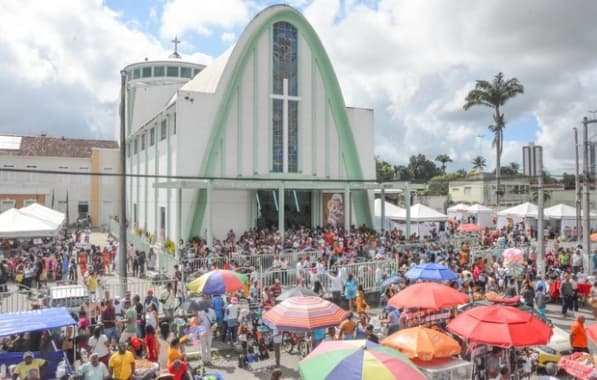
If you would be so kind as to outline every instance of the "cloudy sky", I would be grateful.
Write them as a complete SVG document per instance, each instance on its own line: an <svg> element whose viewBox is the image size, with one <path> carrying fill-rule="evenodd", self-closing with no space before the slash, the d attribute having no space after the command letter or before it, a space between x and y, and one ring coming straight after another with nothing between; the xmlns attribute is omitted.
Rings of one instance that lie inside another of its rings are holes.
<svg viewBox="0 0 597 380"><path fill-rule="evenodd" d="M464 97L477 79L491 79L498 71L519 79L525 87L525 94L511 100L505 107L507 123L503 162L521 162L521 146L533 141L544 146L547 169L553 173L574 172L574 147L572 130L589 111L597 109L597 25L597 2L578 0L484 0L430 0L420 1L398 0L294 0L289 3L301 10L319 34L333 62L348 105L375 108L376 154L393 163L405 163L411 154L422 153L432 158L441 153L448 153L455 161L447 169L470 168L472 157L482 154L493 168L495 155L491 147L492 136L487 128L491 121L491 110L481 108L463 111ZM246 25L255 14L274 1L208 0L54 0L50 1L1 0L0 8L0 133L65 135L95 138L114 138L116 134L120 68L134 61L166 57L171 50L170 40L177 34L182 41L180 50L184 58L207 64L234 43ZM590 136L597 140L596 125L590 128Z"/></svg>

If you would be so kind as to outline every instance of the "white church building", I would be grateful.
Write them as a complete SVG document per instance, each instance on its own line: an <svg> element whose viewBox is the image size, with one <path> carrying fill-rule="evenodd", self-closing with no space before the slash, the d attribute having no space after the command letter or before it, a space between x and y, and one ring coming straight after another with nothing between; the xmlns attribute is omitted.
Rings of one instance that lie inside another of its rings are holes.
<svg viewBox="0 0 597 380"><path fill-rule="evenodd" d="M125 67L126 79L125 119L127 139L127 211L133 228L142 229L164 240L187 239L197 235L208 240L225 237L230 228L239 233L253 227L270 226L283 230L298 225L314 226L332 223L347 227L351 225L372 225L372 191L375 187L374 134L373 110L346 106L332 63L314 29L298 11L286 5L274 5L260 12L247 26L235 45L207 66L184 61L176 51L167 60L138 62Z"/></svg>

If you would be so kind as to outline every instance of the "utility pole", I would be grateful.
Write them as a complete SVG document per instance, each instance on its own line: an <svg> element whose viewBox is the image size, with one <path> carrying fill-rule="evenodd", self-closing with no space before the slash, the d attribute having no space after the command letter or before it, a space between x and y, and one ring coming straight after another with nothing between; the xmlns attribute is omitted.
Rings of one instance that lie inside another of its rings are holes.
<svg viewBox="0 0 597 380"><path fill-rule="evenodd" d="M119 277L121 288L121 292L120 296L124 298L127 291L127 269L126 265L127 259L127 250L126 199L126 142L125 107L126 91L127 73L124 69L120 71L121 77L120 112L120 156L121 176L120 191L121 203L119 231L119 256L120 266Z"/></svg>
<svg viewBox="0 0 597 380"><path fill-rule="evenodd" d="M537 241L537 271L539 278L543 278L545 274L544 245L544 199L543 176L542 147L534 146L536 158L536 173L538 180L538 206Z"/></svg>
<svg viewBox="0 0 597 380"><path fill-rule="evenodd" d="M584 270L587 275L591 274L590 261L591 246L590 235L590 192L589 194L590 178L589 151L588 130L588 124L597 123L597 119L589 119L585 116L583 119L583 162L584 170L583 193L583 232L582 230L583 238L583 264Z"/></svg>
<svg viewBox="0 0 597 380"><path fill-rule="evenodd" d="M579 154L578 135L578 131L576 127L573 128L574 132L575 156L575 190L576 198L575 196L576 219L576 230L577 244L581 244L581 233L580 235L581 227L581 196L579 164Z"/></svg>

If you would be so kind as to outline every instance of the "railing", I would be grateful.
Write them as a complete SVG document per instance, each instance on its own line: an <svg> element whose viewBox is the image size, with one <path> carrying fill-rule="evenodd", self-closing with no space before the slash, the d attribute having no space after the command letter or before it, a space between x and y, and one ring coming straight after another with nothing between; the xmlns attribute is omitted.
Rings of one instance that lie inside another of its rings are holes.
<svg viewBox="0 0 597 380"><path fill-rule="evenodd" d="M150 246L149 242L144 238L136 234L132 230L127 229L127 242L133 244L136 250L147 252L149 252ZM110 219L110 233L118 240L120 232L119 230L120 226L119 222L114 219Z"/></svg>

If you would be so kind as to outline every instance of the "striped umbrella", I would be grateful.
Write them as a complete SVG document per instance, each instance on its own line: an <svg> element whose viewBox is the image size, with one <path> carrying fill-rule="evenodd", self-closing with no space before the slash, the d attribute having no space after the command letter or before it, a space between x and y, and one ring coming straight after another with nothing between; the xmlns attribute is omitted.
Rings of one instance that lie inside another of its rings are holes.
<svg viewBox="0 0 597 380"><path fill-rule="evenodd" d="M351 380L364 379L387 380L403 379L416 380L423 380L427 377L404 355L392 348L379 345L367 340L344 340L342 341L324 341L304 359L299 364L299 371L303 380Z"/></svg>
<svg viewBox="0 0 597 380"><path fill-rule="evenodd" d="M244 289L244 285L248 280L247 276L234 271L217 269L204 274L188 284L187 287L191 292L200 293L207 295L219 295Z"/></svg>
<svg viewBox="0 0 597 380"><path fill-rule="evenodd" d="M335 304L319 297L307 296L303 297L293 297L281 302L265 313L262 318L263 322L269 327L284 331L310 331L316 329L337 326L348 316L348 312L339 307Z"/></svg>

